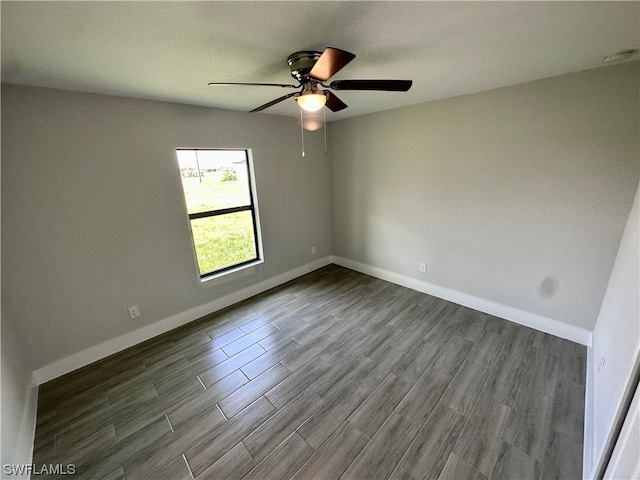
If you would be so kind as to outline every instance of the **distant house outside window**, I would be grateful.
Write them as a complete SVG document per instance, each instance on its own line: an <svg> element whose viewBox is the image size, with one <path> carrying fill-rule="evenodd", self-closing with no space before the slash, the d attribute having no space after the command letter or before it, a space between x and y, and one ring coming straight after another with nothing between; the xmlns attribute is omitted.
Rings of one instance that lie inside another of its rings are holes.
<svg viewBox="0 0 640 480"><path fill-rule="evenodd" d="M200 277L204 280L216 275L259 262L261 251L258 218L250 155L249 150L178 149L177 154L187 210Z"/></svg>

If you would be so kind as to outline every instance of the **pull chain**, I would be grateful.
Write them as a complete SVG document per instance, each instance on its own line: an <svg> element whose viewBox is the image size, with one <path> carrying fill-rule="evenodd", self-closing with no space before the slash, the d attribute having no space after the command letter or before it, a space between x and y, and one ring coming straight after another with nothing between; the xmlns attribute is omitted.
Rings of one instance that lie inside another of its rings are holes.
<svg viewBox="0 0 640 480"><path fill-rule="evenodd" d="M327 154L327 134L326 115L326 107L323 107L323 120L324 140L324 155L326 158Z"/></svg>
<svg viewBox="0 0 640 480"><path fill-rule="evenodd" d="M301 135L302 153L302 157L305 157L304 142L304 127L302 110L300 107L300 117Z"/></svg>

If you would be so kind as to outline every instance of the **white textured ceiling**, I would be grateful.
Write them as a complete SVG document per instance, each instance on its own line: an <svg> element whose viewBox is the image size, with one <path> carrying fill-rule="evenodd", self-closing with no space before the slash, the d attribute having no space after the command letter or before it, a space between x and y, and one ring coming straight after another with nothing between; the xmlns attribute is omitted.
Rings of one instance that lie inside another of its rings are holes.
<svg viewBox="0 0 640 480"><path fill-rule="evenodd" d="M415 82L410 92L335 92L350 107L340 113L327 112L328 121L500 87L571 72L604 66L604 57L611 52L640 46L640 2L398 2L394 1L270 2L136 2L1 2L2 82L15 83L126 96L247 111L290 91L268 87L207 87L207 81L293 83L286 61L289 54L299 50L322 50L326 45L356 53L356 58L332 79L411 79ZM260 114L298 115L295 102L290 99Z"/></svg>

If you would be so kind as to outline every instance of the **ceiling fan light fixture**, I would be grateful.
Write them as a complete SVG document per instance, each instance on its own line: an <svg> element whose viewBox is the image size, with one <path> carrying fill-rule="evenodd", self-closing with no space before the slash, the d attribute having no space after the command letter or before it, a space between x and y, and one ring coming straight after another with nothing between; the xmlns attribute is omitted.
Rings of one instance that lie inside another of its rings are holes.
<svg viewBox="0 0 640 480"><path fill-rule="evenodd" d="M320 110L313 112L308 112L301 109L301 116L299 120L300 125L307 131L315 131L323 127L325 120L324 116L324 112Z"/></svg>
<svg viewBox="0 0 640 480"><path fill-rule="evenodd" d="M302 92L295 97L298 104L302 109L308 112L315 112L321 109L325 104L327 99L325 93L319 90L308 90Z"/></svg>

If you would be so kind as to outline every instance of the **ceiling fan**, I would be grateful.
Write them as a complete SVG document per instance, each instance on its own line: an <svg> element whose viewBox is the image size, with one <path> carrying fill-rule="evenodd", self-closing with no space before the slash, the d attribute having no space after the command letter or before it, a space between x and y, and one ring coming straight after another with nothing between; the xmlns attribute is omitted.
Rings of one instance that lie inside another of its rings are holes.
<svg viewBox="0 0 640 480"><path fill-rule="evenodd" d="M291 84L230 82L210 82L209 86L222 86L237 85L278 87L298 90L298 91L284 95L254 109L250 112L259 112L277 104L289 98L294 97L300 107L307 112L316 112L326 105L331 111L336 112L344 109L348 106L330 90L404 91L409 91L412 85L412 80L338 80L325 84L334 75L355 58L353 53L327 46L322 52L314 51L301 51L291 54L288 58L288 64L290 68L292 77L298 81L297 85Z"/></svg>

